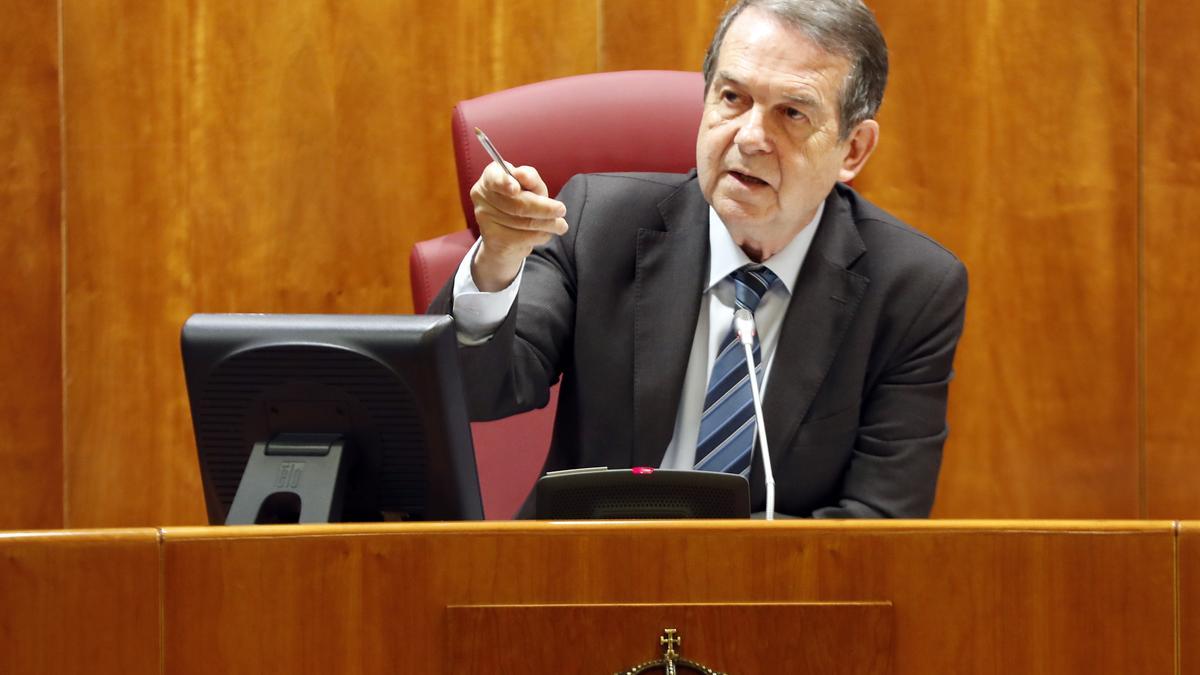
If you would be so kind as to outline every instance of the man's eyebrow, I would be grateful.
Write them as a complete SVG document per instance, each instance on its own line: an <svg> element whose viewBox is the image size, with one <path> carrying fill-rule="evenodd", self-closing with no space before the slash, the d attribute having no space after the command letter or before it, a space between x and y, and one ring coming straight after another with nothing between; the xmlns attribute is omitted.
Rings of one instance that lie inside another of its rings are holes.
<svg viewBox="0 0 1200 675"><path fill-rule="evenodd" d="M718 71L716 78L719 81L723 81L738 87L744 87L743 83L727 71Z"/></svg>
<svg viewBox="0 0 1200 675"><path fill-rule="evenodd" d="M806 93L785 93L781 96L785 99L794 103L800 107L812 110L821 110L820 102L816 97Z"/></svg>
<svg viewBox="0 0 1200 675"><path fill-rule="evenodd" d="M796 93L790 93L784 92L781 97L787 100L802 108L813 111L820 111L821 107L820 100L815 96L806 92ZM732 74L727 71L718 71L714 80L714 82L726 83L739 88L745 88L744 83Z"/></svg>

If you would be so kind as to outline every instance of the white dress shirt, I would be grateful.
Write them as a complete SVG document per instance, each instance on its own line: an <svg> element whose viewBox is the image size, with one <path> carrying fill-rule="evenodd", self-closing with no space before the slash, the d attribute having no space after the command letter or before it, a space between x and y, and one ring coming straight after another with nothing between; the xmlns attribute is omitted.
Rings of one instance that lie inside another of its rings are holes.
<svg viewBox="0 0 1200 675"><path fill-rule="evenodd" d="M702 410L711 368L719 347L730 331L735 309L733 281L727 276L737 269L752 262L734 241L714 209L709 208L709 258L707 282L704 290L672 438L661 464L664 469L693 469ZM781 280L768 290L754 313L764 368L762 385L765 392L789 299L817 229L824 207L822 202L811 220L787 246L762 263ZM460 343L470 345L486 342L507 316L515 300L524 268L507 288L493 293L479 291L471 275L471 265L479 245L478 240L461 262L455 277L453 311Z"/></svg>

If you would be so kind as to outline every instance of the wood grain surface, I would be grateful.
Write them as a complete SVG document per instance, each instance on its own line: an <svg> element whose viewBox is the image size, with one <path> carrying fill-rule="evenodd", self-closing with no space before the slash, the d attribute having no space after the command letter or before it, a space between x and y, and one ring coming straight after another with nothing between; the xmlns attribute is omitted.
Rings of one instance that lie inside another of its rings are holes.
<svg viewBox="0 0 1200 675"><path fill-rule="evenodd" d="M494 90L595 68L596 6L577 2L547 13L533 0L504 0L483 11L471 0L437 3L328 3L311 0L281 4L204 0L189 3L67 2L63 5L69 210L66 305L67 347L67 524L77 526L201 523L204 515L178 348L178 329L189 314L202 311L363 313L411 311L406 257L412 242L463 227L455 183L449 131L450 108L459 100ZM537 49L520 47L515 35L541 35Z"/></svg>
<svg viewBox="0 0 1200 675"><path fill-rule="evenodd" d="M1137 351L1137 3L1059 3L1052 12L1034 0L964 3L954 0L922 3L919 11L901 0L876 0L873 5L891 47L892 75L881 117L881 146L856 184L872 200L935 237L962 258L971 275L966 328L956 362L957 377L951 388L950 428L935 515L946 517L1130 518L1139 516Z"/></svg>
<svg viewBox="0 0 1200 675"><path fill-rule="evenodd" d="M177 346L179 324L195 311L405 312L411 309L406 267L410 243L460 228L448 119L455 101L523 83L599 69L654 68L698 69L724 0L544 2L527 0L366 3L295 2L283 4L198 0L183 3L65 0L58 5L15 0L0 7L0 156L7 158L0 183L0 300L10 317L0 338L0 487L6 495L0 528L201 523L203 511ZM1188 225L1200 202L1200 136L1191 123L1197 95L1184 76L1196 58L1197 8L1181 0L1043 5L1030 0L913 3L872 0L891 47L892 67L880 149L856 186L874 201L933 235L962 257L971 273L972 291L951 399L951 433L935 515L946 517L1183 517L1200 513L1200 500L1189 479L1199 468L1189 423L1200 360L1194 315L1196 239ZM1143 243L1139 244L1138 169L1144 169ZM1143 54L1138 52L1138 7L1144 8Z"/></svg>
<svg viewBox="0 0 1200 675"><path fill-rule="evenodd" d="M65 523L71 527L203 522L196 460L188 454L187 417L178 346L179 326L192 307L188 294L193 284L188 258L192 245L187 226L189 180L184 149L188 135L184 95L188 64L184 47L189 7L181 3L150 3L127 0L109 3L63 2L64 88L67 182L65 325L66 348Z"/></svg>
<svg viewBox="0 0 1200 675"><path fill-rule="evenodd" d="M1180 660L1177 672L1183 675L1200 675L1200 522L1193 521L1180 524L1178 539L1178 618L1176 646Z"/></svg>
<svg viewBox="0 0 1200 675"><path fill-rule="evenodd" d="M1200 471L1200 454L1195 422L1200 396L1200 300L1200 239L1193 221L1200 210L1200 130L1195 121L1200 101L1200 89L1192 85L1188 75L1200 60L1200 4L1178 0L1148 0L1145 4L1143 131L1144 147L1144 270L1146 454L1146 489L1149 517L1200 518L1200 491L1194 487Z"/></svg>
<svg viewBox="0 0 1200 675"><path fill-rule="evenodd" d="M350 672L444 672L445 607L455 605L821 602L888 601L894 604L895 673L1113 673L1166 674L1174 672L1174 532L1172 523L909 522L826 524L810 522L734 523L499 523L351 527L169 528L164 531L164 659L167 673Z"/></svg>
<svg viewBox="0 0 1200 675"><path fill-rule="evenodd" d="M662 638L679 639L676 656L718 671L747 675L779 673L820 673L824 675L889 675L893 672L892 607L887 603L699 603L695 604L617 604L453 606L446 609L446 639L443 660L456 673L555 673L559 675L592 675L599 672L623 672L665 657ZM667 627L676 630L676 635L663 636Z"/></svg>
<svg viewBox="0 0 1200 675"><path fill-rule="evenodd" d="M0 529L62 527L62 509L61 226L60 193L62 183L58 94L58 30L56 5L35 0L0 3L0 288L0 433Z"/></svg>
<svg viewBox="0 0 1200 675"><path fill-rule="evenodd" d="M160 673L159 628L159 542L155 529L118 531L0 534L0 673L16 675L39 674L109 673L127 675L155 675Z"/></svg>
<svg viewBox="0 0 1200 675"><path fill-rule="evenodd" d="M704 56L718 21L726 6L734 4L725 0L680 0L647 2L643 0L602 0L599 49L600 70L662 69L690 71L702 71Z"/></svg>

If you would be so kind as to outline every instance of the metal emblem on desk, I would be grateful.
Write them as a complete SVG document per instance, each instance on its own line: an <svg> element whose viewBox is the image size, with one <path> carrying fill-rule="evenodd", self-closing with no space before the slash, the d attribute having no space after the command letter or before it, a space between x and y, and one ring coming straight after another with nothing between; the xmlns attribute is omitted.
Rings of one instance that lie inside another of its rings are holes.
<svg viewBox="0 0 1200 675"><path fill-rule="evenodd" d="M682 672L689 672L700 673L704 675L728 675L709 668L701 664L682 658L681 653L682 638L675 628L665 628L659 640L664 656L660 659L640 664L628 670L618 672L613 675L638 675L651 672L658 669L666 675L676 675Z"/></svg>

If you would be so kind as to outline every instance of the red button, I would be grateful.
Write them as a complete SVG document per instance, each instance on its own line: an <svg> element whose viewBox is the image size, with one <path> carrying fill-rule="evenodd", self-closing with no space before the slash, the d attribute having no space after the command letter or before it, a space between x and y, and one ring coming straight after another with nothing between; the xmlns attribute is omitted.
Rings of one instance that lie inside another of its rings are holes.
<svg viewBox="0 0 1200 675"><path fill-rule="evenodd" d="M634 467L630 470L636 475L647 475L653 473L655 469L651 467Z"/></svg>

